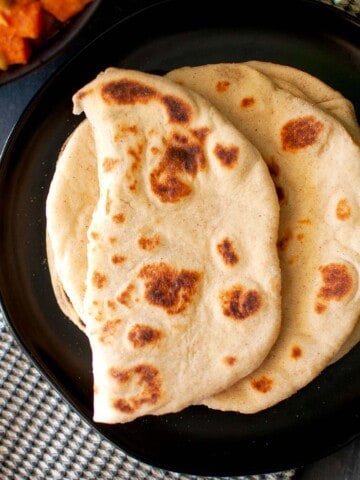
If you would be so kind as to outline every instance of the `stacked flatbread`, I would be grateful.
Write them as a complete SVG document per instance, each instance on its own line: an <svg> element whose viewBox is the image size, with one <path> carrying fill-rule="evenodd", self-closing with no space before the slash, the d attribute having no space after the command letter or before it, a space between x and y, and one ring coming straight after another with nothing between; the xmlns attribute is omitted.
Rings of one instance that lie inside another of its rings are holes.
<svg viewBox="0 0 360 480"><path fill-rule="evenodd" d="M54 268L63 287L62 304L70 300L75 320L81 319L92 348L94 380L94 420L110 423L128 421L140 415L173 412L223 390L261 364L277 337L280 325L280 271L276 248L279 210L276 194L270 175L257 149L208 102L167 79L134 71L109 69L77 93L74 98L75 112L85 111L89 124L83 123L64 147L47 202L48 233ZM81 155L82 139L92 131L93 138ZM91 173L90 182L81 172Z"/></svg>
<svg viewBox="0 0 360 480"><path fill-rule="evenodd" d="M47 239L49 264L55 294L61 309L88 335L93 355L94 393L94 421L110 423L126 422L143 415L175 412L192 404L203 404L216 409L253 413L273 405L295 393L358 342L360 328L355 329L360 309L358 278L360 263L359 189L360 170L359 131L352 104L340 94L307 73L291 68L262 62L251 62L178 69L163 77L135 71L109 68L74 95L74 112L87 116L66 142L59 157L47 201Z"/></svg>

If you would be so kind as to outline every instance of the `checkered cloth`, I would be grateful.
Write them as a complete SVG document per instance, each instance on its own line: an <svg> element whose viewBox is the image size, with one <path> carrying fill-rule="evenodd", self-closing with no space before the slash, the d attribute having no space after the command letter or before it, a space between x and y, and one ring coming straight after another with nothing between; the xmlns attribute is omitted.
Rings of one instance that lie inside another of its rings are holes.
<svg viewBox="0 0 360 480"><path fill-rule="evenodd" d="M176 480L195 480L199 477L178 474L151 467L130 457L103 439L86 424L59 396L48 383L31 364L7 329L0 312L0 480L84 480L88 479L109 480L142 480L146 479L155 480L167 479ZM360 0L320 0L357 17L360 17ZM286 480L294 478L295 470L275 474L259 475L235 478L251 480ZM229 480L236 477L225 477ZM208 477L200 477L204 480Z"/></svg>

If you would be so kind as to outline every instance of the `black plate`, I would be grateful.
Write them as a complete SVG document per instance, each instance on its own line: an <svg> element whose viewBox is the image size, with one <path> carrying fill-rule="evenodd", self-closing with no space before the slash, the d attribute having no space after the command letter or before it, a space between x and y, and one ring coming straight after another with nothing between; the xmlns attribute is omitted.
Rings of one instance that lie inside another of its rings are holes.
<svg viewBox="0 0 360 480"><path fill-rule="evenodd" d="M197 2L196 10L193 0L170 0L141 11L116 25L86 48L47 84L31 103L12 133L3 155L0 172L0 249L1 255L0 290L4 312L10 326L26 352L57 389L96 430L129 454L147 463L170 470L194 474L215 475L236 475L277 471L300 465L329 454L356 437L360 431L360 349L356 348L337 364L328 368L308 386L289 399L266 411L253 415L215 412L202 407L191 407L178 414L142 418L124 425L97 425L92 422L92 394L91 355L86 337L63 317L55 301L49 279L45 251L45 202L60 146L81 119L72 115L71 95L106 66L113 65L160 73L181 65L256 59L289 64L311 72L345 94L360 112L360 24L339 11L310 1L242 2L241 9L231 0L224 0L219 4Z"/></svg>
<svg viewBox="0 0 360 480"><path fill-rule="evenodd" d="M60 27L58 31L50 38L46 40L42 46L34 49L33 53L27 64L23 65L11 65L7 71L0 71L0 86L16 80L32 72L49 61L58 54L66 47L70 45L73 40L81 31L98 8L102 0L92 0L81 12Z"/></svg>

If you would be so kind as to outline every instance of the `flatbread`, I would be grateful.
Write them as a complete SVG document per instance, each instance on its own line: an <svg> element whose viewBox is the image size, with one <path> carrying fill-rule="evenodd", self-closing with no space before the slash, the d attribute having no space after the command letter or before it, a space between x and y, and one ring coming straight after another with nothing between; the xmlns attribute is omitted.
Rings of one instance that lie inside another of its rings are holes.
<svg viewBox="0 0 360 480"><path fill-rule="evenodd" d="M97 175L96 154L91 125L85 119L72 133L62 147L48 193L46 205L47 229L47 251L48 263L55 295L59 305L64 313L83 331L85 327L83 307L83 302L85 291L85 282L87 271L87 232L99 195L99 189Z"/></svg>
<svg viewBox="0 0 360 480"><path fill-rule="evenodd" d="M306 72L290 66L258 61L244 62L249 66L270 77L275 84L288 91L294 95L307 100L331 115L342 123L356 142L360 145L360 129L353 104L341 94L341 92L335 90L316 77ZM350 337L347 339L331 362L334 363L339 360L349 352L360 340L360 322L358 321Z"/></svg>
<svg viewBox="0 0 360 480"><path fill-rule="evenodd" d="M360 129L353 104L338 91L334 89L313 75L299 69L285 65L277 64L269 62L254 61L245 62L245 64L270 77L275 84L288 91L294 95L309 101L326 112L330 114L336 119L340 121L350 134L356 141L360 141Z"/></svg>
<svg viewBox="0 0 360 480"><path fill-rule="evenodd" d="M211 408L253 413L269 407L290 396L308 383L326 367L349 337L356 323L360 309L360 298L358 284L360 238L359 209L360 151L352 137L339 121L311 103L281 88L267 76L249 65L239 64L220 64L192 68L188 67L171 72L167 77L204 96L236 125L261 152L271 172L278 191L280 204L279 251L282 275L282 327L278 340L261 367L229 389L203 402Z"/></svg>
<svg viewBox="0 0 360 480"><path fill-rule="evenodd" d="M257 150L208 102L167 79L131 70L108 69L74 95L74 113L85 113L92 126L96 145L99 183L99 197L88 232L86 289L83 303L85 323L93 354L94 392L94 421L110 423L125 422L145 414L160 414L177 411L225 388L260 365L276 339L280 329L280 272L276 246L279 207L273 183L266 166Z"/></svg>

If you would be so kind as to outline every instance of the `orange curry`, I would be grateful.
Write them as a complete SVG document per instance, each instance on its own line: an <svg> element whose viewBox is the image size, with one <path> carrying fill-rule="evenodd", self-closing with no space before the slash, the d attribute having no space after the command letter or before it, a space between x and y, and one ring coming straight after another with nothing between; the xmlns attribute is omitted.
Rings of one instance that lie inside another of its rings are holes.
<svg viewBox="0 0 360 480"><path fill-rule="evenodd" d="M35 50L41 46L62 27L62 25L81 11L92 0L0 0L0 70L6 70L10 65L27 64Z"/></svg>

